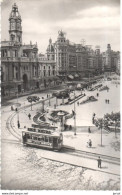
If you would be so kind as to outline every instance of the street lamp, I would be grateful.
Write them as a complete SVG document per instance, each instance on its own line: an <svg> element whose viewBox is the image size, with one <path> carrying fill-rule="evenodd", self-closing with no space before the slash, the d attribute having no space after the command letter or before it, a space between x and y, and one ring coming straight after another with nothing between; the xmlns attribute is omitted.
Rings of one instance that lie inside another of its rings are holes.
<svg viewBox="0 0 122 195"><path fill-rule="evenodd" d="M75 100L74 103L74 135L76 135L76 109ZM75 99L75 88L74 90L74 101Z"/></svg>
<svg viewBox="0 0 122 195"><path fill-rule="evenodd" d="M58 98L56 96L56 106L58 106Z"/></svg>
<svg viewBox="0 0 122 195"><path fill-rule="evenodd" d="M17 124L18 128L20 128L19 116L19 112L18 109L17 109ZM17 107L18 108L18 92L17 93Z"/></svg>
<svg viewBox="0 0 122 195"><path fill-rule="evenodd" d="M116 118L115 123L115 138L117 138L117 131L116 133L117 122L118 120Z"/></svg>
<svg viewBox="0 0 122 195"><path fill-rule="evenodd" d="M102 146L102 131L104 123L104 119L100 118L101 119L97 119L97 123L98 127L101 131L101 148Z"/></svg>
<svg viewBox="0 0 122 195"><path fill-rule="evenodd" d="M50 98L50 94L49 97L49 106L51 106Z"/></svg>

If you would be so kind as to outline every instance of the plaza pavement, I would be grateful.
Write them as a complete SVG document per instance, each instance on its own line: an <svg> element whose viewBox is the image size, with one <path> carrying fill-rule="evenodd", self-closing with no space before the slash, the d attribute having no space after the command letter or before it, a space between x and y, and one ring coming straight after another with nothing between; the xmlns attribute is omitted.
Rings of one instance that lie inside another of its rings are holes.
<svg viewBox="0 0 122 195"><path fill-rule="evenodd" d="M88 103L85 107L85 105L81 105L76 107L78 114L76 115L80 118L78 119L80 122L82 121L82 125L88 124L86 128L84 129L79 130L79 126L77 129L77 134L75 137L73 131L69 132L70 131L64 132L63 133L64 141L64 145L67 145L81 150L112 156L119 157L120 155L120 151L117 147L116 149L115 146L117 141L119 144L120 135L118 134L116 139L114 133L107 133L107 132L103 130L103 147L100 146L100 142L101 138L100 131L96 128L91 124L91 115L93 112L93 108L91 111ZM100 170L97 167L97 162L96 160L74 157L70 156L63 153L58 153L44 150L40 149L41 150L35 149L37 153L40 157L48 158L52 160L60 161L67 163L69 162L78 166L82 166L88 168L96 170ZM100 95L99 100L100 104L105 104L105 99L103 98L109 98L110 100L110 105L105 105L105 109L100 110L98 107L96 110L96 103L98 102L92 104L90 103L96 112L95 113L99 116L103 116L102 114L107 112L114 111L119 111L119 90L118 92L118 96L115 95L117 94L114 90L110 88L110 92L100 92ZM17 114L13 119L13 120L12 124L17 131L21 134L22 129L24 129L24 126L29 127L33 122L32 118L33 118L38 110L39 109L41 109L41 104L36 104L38 105L33 105L33 109L31 112L31 108L26 108L21 111L20 111L19 115L20 125L20 129L17 128ZM10 112L10 106L4 106L2 109L2 139L6 139L7 138L16 140L5 128L6 124L6 120L12 112L11 110ZM109 173L111 172L115 174L119 174L120 172L120 166L116 165L110 164L103 162L101 171ZM26 97L23 97L18 101L21 102L21 106L27 105L31 104L27 102ZM89 148L86 146L89 139L91 139L93 144L93 148ZM89 134L86 130L89 125L91 126L92 125L91 130L92 128L92 133ZM64 106L58 106L58 109L62 109L66 110L66 107ZM68 107L68 112L72 111L73 107L73 105L70 107ZM51 99L51 106L53 107L55 100ZM31 120L29 120L28 116L29 112L32 115ZM46 93L41 94L46 100ZM84 109L90 110L90 115L89 112L85 113ZM11 100L12 104L16 103L16 100ZM115 106L115 97L118 98ZM113 88L117 90L116 86L112 85ZM91 93L92 95L97 93L96 91ZM107 82L107 85L110 86L110 82ZM60 105L61 101L61 100L58 101L59 105ZM84 92L88 94L86 95L90 94L90 92ZM86 121L84 117L88 116ZM44 106L49 106L47 100L47 105ZM82 109L80 109L84 106L83 112ZM82 120L79 120L81 117L82 115ZM80 113L84 113L81 115ZM88 123L88 119L89 119L89 123Z"/></svg>

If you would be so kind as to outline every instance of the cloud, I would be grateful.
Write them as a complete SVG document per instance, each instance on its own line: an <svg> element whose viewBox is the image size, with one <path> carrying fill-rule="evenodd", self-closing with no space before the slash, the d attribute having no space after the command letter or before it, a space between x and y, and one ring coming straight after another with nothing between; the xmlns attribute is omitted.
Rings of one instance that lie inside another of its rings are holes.
<svg viewBox="0 0 122 195"><path fill-rule="evenodd" d="M119 49L120 36L119 38L120 22L120 1L118 0L68 0L16 0L22 19L23 41L28 43L31 39L34 42L38 41L39 49L44 52L47 47L48 41L51 36L55 42L57 38L58 30L62 29L67 33L67 37L70 41L77 42L84 38L85 38L87 42L94 44L98 44L101 39L101 45L106 45L109 41L113 45L116 50L117 48L117 43ZM8 38L8 32L9 24L8 19L12 8L12 4L16 1L14 0L5 0L2 4L2 39Z"/></svg>

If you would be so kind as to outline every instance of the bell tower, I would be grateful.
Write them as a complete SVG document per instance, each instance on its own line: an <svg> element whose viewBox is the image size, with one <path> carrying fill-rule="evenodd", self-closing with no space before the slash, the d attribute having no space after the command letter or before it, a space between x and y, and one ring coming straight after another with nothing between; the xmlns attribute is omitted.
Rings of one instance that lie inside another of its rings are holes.
<svg viewBox="0 0 122 195"><path fill-rule="evenodd" d="M13 6L12 5L12 10L10 14L9 21L9 25L10 23L9 28L9 40L16 43L17 44L22 45L22 30L21 21L22 23L21 17L19 13L18 8L15 2Z"/></svg>

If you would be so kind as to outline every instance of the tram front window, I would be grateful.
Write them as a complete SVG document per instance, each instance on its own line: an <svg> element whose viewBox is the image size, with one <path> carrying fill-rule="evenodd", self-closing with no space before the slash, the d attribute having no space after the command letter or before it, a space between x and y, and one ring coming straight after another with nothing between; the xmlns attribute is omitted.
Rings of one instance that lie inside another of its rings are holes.
<svg viewBox="0 0 122 195"><path fill-rule="evenodd" d="M33 140L37 140L37 137L33 137Z"/></svg>
<svg viewBox="0 0 122 195"><path fill-rule="evenodd" d="M57 138L53 138L53 146L56 147L58 146L58 139Z"/></svg>
<svg viewBox="0 0 122 195"><path fill-rule="evenodd" d="M38 141L44 141L44 137L40 137L39 136Z"/></svg>

